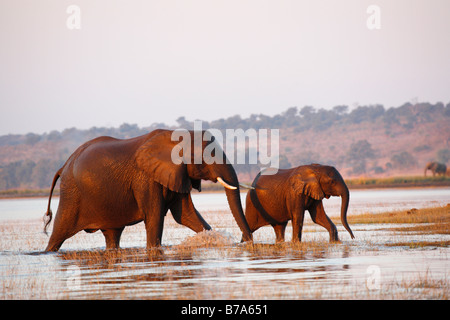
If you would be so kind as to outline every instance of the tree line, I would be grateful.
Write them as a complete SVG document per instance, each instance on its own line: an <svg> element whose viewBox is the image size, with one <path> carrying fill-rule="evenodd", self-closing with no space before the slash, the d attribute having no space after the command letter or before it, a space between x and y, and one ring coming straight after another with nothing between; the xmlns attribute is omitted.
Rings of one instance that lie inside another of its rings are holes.
<svg viewBox="0 0 450 320"><path fill-rule="evenodd" d="M394 126L400 126L406 129L412 129L417 124L434 121L438 118L450 117L450 102L446 105L439 102L435 104L425 102L416 104L406 103L400 107L387 109L380 105L359 106L350 111L348 106L343 105L337 106L329 110L305 106L303 108L291 107L277 115L271 116L260 114L252 114L247 119L237 115L216 120L202 122L203 129L213 128L221 130L241 128L245 130L250 128L259 129L267 128L290 129L296 133L308 130L319 131L335 126L357 125L364 122L375 122L384 127L387 133ZM9 135L0 136L0 146L27 146L31 147L42 144L56 144L61 147L57 156L53 158L42 156L38 159L34 156L22 160L0 163L0 190L23 188L48 188L56 171L61 167L73 151L84 142L99 136L105 135L124 139L141 135L158 128L174 129L178 128L193 129L194 119L188 120L184 117L178 117L176 126L170 126L163 123L154 123L149 126L140 128L137 124L124 124L117 128L94 127L87 130L73 128L41 134ZM363 139L349 144L346 158L335 160L351 166L354 174L370 172L379 173L391 167L411 167L419 165L414 156L404 150L392 155L387 167L368 167L368 161L376 156L376 151L368 141ZM285 168L302 163L315 163L320 156L312 152L303 154L301 159L296 159L295 164L291 164L285 153L280 154L280 167ZM236 165L236 171L251 176L259 169L254 165ZM450 159L450 149L443 149L438 151L437 157L445 162ZM427 148L427 145L417 147Z"/></svg>
<svg viewBox="0 0 450 320"><path fill-rule="evenodd" d="M264 128L293 128L296 133L307 130L322 130L335 125L344 126L351 124L359 124L366 121L371 122L379 121L387 129L391 126L396 125L411 129L415 124L434 121L437 116L450 117L450 101L446 106L441 102L434 104L426 102L416 104L406 103L399 107L392 107L388 109L379 104L364 106L359 106L349 112L349 106L343 105L336 106L329 110L321 108L317 109L311 106L304 106L303 108L291 107L285 111L273 116L261 114L252 114L247 118L243 118L239 115L211 121L202 121L203 129L213 128L223 130L230 128L234 129L241 128L245 130L249 128L259 129ZM0 136L0 146L11 146L23 144L30 145L47 141L51 142L66 141L82 143L96 137L105 135L123 139L141 135L158 128L174 129L179 128L194 129L194 119L188 120L183 116L176 119L177 125L171 126L164 123L154 123L149 126L140 128L137 124L124 123L118 128L95 127L85 130L71 128L60 131L55 130L41 135L32 133L24 135L8 135Z"/></svg>
<svg viewBox="0 0 450 320"><path fill-rule="evenodd" d="M446 106L441 102L434 104L426 102L416 104L406 103L399 107L392 107L387 109L382 105L378 104L365 106L358 106L349 112L349 106L343 105L336 106L329 110L321 108L317 109L311 106L305 106L300 109L297 107L291 107L277 115L271 116L260 114L252 114L247 118L242 118L238 115L224 119L215 120L210 122L204 121L203 128L214 128L222 130L229 128L240 128L245 129L252 128L256 129L265 128L294 128L295 132L305 131L310 129L317 130L322 130L335 125L345 126L351 124L359 124L366 121L372 122L379 121L387 128L395 125L399 125L405 128L412 128L415 124L434 121L437 114L450 118L450 102ZM193 129L193 121L189 121L184 117L177 118L178 127L189 129Z"/></svg>

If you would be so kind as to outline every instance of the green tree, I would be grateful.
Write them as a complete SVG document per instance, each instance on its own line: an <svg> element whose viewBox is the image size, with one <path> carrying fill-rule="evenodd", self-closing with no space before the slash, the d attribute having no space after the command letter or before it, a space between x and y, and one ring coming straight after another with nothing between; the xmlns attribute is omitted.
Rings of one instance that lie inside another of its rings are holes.
<svg viewBox="0 0 450 320"><path fill-rule="evenodd" d="M445 164L446 163L450 160L450 149L441 149L437 151L437 161Z"/></svg>
<svg viewBox="0 0 450 320"><path fill-rule="evenodd" d="M193 123L190 122L186 120L187 119L183 116L182 116L176 119L177 124L178 122L178 127L184 129L189 130L193 129Z"/></svg>
<svg viewBox="0 0 450 320"><path fill-rule="evenodd" d="M28 145L33 145L40 141L41 140L41 136L33 133L28 133L25 137L25 143Z"/></svg>
<svg viewBox="0 0 450 320"><path fill-rule="evenodd" d="M395 154L391 157L391 163L394 169L395 168L399 169L406 168L411 168L416 166L417 162L415 158L409 153L405 151L403 151L403 152Z"/></svg>
<svg viewBox="0 0 450 320"><path fill-rule="evenodd" d="M283 121L283 127L295 127L298 123L299 122L298 111L297 107L291 107L282 113Z"/></svg>
<svg viewBox="0 0 450 320"><path fill-rule="evenodd" d="M352 170L354 174L359 174L366 173L367 170L366 167L367 160L374 158L376 154L375 150L372 147L370 143L366 140L359 140L358 142L352 143L347 154L347 160L350 164L352 166Z"/></svg>
<svg viewBox="0 0 450 320"><path fill-rule="evenodd" d="M53 178L57 170L62 166L63 162L61 161L54 161L47 159L40 159L36 164L32 171L31 180L34 187L41 188L49 188L51 184Z"/></svg>
<svg viewBox="0 0 450 320"><path fill-rule="evenodd" d="M29 185L31 182L31 178L33 170L36 165L35 161L27 160L26 161L22 161L18 167L16 169L16 176L19 186L22 185Z"/></svg>
<svg viewBox="0 0 450 320"><path fill-rule="evenodd" d="M333 111L338 115L343 115L347 113L348 111L348 106L344 105L339 105L334 107L333 106Z"/></svg>
<svg viewBox="0 0 450 320"><path fill-rule="evenodd" d="M317 153L310 150L306 150L299 155L295 157L294 158L294 166L304 165L308 165L314 163L319 163L321 162L320 158L320 154Z"/></svg>
<svg viewBox="0 0 450 320"><path fill-rule="evenodd" d="M61 139L61 135L59 131L54 130L50 132L47 136L47 140L50 141L57 141Z"/></svg>
<svg viewBox="0 0 450 320"><path fill-rule="evenodd" d="M292 167L292 166L285 154L280 154L279 159L279 168L282 169L287 169Z"/></svg>

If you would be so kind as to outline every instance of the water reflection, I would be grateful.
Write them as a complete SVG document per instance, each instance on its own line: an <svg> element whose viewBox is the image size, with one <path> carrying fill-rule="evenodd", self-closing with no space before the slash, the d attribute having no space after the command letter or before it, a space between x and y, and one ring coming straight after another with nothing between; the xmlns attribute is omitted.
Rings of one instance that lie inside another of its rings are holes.
<svg viewBox="0 0 450 320"><path fill-rule="evenodd" d="M257 243L249 246L236 243L206 247L189 246L185 244L164 246L160 251L151 251L138 247L107 251L103 249L91 250L63 250L57 253L39 254L32 252L0 252L0 279L3 298L14 299L204 299L247 299L346 298L368 297L371 292L366 289L368 267L375 265L380 268L382 276L382 286L401 288L395 283L411 276L426 276L426 281L445 281L450 265L447 248L428 250L405 250L400 248L380 247L376 250L369 250L359 242L333 244L316 242L275 244Z"/></svg>
<svg viewBox="0 0 450 320"><path fill-rule="evenodd" d="M168 218L163 237L162 251L149 251L145 249L145 230L142 224L126 228L121 244L125 249L104 251L104 239L101 233L89 234L81 233L66 241L60 253L35 254L45 246L49 238L42 234L42 214L45 210L47 199L0 200L1 235L0 250L0 299L108 299L112 298L135 299L236 299L357 298L370 297L373 292L367 289L368 267L375 265L381 269L381 288L404 290L406 298L415 298L416 292L426 292L418 298L434 298L431 288L446 298L450 294L448 286L449 248L417 248L386 247L386 243L409 241L448 241L449 235L388 231L384 225L356 225L357 239L329 245L327 232L322 227L310 227L312 232L305 232L303 244L274 244L273 228L261 228L254 245L238 244L241 235L229 211L217 213L224 195L224 207L228 210L225 194L193 198L198 208L217 231L206 235L207 239L188 240L195 233L178 225ZM411 190L411 194L400 190L356 191L352 193L351 209L371 212L391 206L396 209L425 206L432 204L446 204L450 198L450 188L424 190ZM419 275L430 286L411 291L409 278ZM340 198L333 198L323 202L332 206L326 213L339 215ZM406 286L397 285L399 281L406 281Z"/></svg>
<svg viewBox="0 0 450 320"><path fill-rule="evenodd" d="M62 252L57 255L62 273L66 273L66 281L74 275L67 271L76 266L79 271L79 286L74 289L69 286L61 288L70 298L105 298L118 296L129 298L196 298L215 297L222 295L226 297L232 296L237 286L246 287L250 292L255 284L256 288L263 283L271 283L270 288L277 285L284 286L288 283L295 286L306 281L331 281L336 278L345 278L344 274L350 270L351 266L345 262L349 255L349 249L345 247L337 251L325 248L310 250L304 248L300 250L287 244L281 246L277 244L261 244L263 245L245 246L238 245L216 248L195 248L181 251L175 246L166 246L159 253L140 248L132 248L109 251L95 250Z"/></svg>

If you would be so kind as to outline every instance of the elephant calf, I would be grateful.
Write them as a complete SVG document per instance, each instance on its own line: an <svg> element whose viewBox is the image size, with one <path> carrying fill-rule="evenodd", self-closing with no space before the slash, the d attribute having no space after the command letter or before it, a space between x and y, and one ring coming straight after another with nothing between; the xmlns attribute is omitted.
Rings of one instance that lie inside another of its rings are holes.
<svg viewBox="0 0 450 320"><path fill-rule="evenodd" d="M342 199L341 210L341 217L342 223L353 239L354 237L346 218L349 201L349 191L339 172L333 167L314 164L288 169L281 169L273 175L258 174L252 185L255 188L247 192L245 214L251 233L265 225L272 225L276 234L276 242L284 242L285 229L288 221L292 219L293 231L293 241L301 241L301 235L305 210L308 210L314 222L326 228L330 235L330 241L338 241L338 233L336 227L326 214L321 199L339 195Z"/></svg>

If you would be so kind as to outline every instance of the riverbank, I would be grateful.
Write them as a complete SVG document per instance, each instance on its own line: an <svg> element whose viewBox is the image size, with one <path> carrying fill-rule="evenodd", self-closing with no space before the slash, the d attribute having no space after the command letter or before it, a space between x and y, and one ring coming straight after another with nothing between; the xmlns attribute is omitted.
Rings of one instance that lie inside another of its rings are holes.
<svg viewBox="0 0 450 320"><path fill-rule="evenodd" d="M1 190L0 193L0 199L4 199L25 198L35 198L48 197L49 195L50 190L48 189L11 189L9 190ZM53 195L59 196L59 189L55 189L53 193Z"/></svg>
<svg viewBox="0 0 450 320"><path fill-rule="evenodd" d="M400 177L378 178L362 178L346 179L345 181L350 190L385 188L407 188L430 187L450 187L450 177L445 177L441 176L437 177L407 176L398 176ZM0 199L22 198L45 197L49 196L50 189L13 189L9 190L0 190ZM222 192L223 188L220 184L209 182L202 182L202 192L205 193ZM55 189L52 195L59 196L59 189ZM244 183L251 185L251 182L245 181Z"/></svg>
<svg viewBox="0 0 450 320"><path fill-rule="evenodd" d="M361 178L347 179L345 180L347 185L350 189L360 189L383 188L406 188L429 187L445 187L450 186L450 177L440 176L435 177L411 176L397 176L399 177L377 178Z"/></svg>

